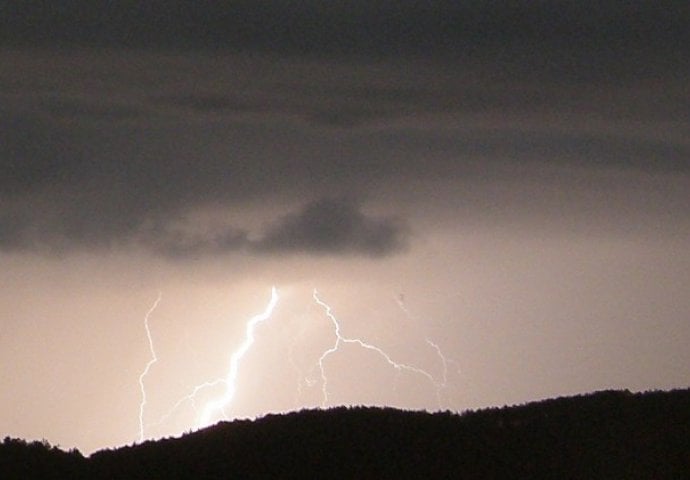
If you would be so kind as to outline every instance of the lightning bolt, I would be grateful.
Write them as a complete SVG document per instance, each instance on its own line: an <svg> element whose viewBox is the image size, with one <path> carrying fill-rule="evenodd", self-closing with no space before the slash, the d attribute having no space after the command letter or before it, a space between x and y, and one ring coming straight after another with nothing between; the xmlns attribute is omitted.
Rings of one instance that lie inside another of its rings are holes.
<svg viewBox="0 0 690 480"><path fill-rule="evenodd" d="M144 439L144 411L147 401L146 388L145 390L144 379L149 372L151 368L158 360L155 350L149 323L149 319L151 315L157 307L162 298L162 292L159 292L156 300L145 315L144 324L147 336L151 358L140 375L139 380L141 395L141 400L139 410L139 440L141 443Z"/></svg>
<svg viewBox="0 0 690 480"><path fill-rule="evenodd" d="M425 335L424 340L436 353L441 363L442 369L442 382L438 382L441 388L446 388L448 381L448 375L449 365L451 364L455 365L458 375L462 374L461 373L458 363L454 360L450 359L445 356L438 344L433 341ZM417 319L406 306L402 297L403 296L395 296L395 300L399 307L412 322L418 323Z"/></svg>
<svg viewBox="0 0 690 480"><path fill-rule="evenodd" d="M357 338L348 338L342 335L339 322L333 313L331 307L319 298L317 290L315 288L312 296L315 302L325 310L325 313L332 323L334 328L335 340L334 344L321 355L318 361L318 366L321 378L322 394L322 408L324 408L329 404L328 383L328 379L325 372L325 366L324 364L328 357L336 353L340 348L342 344L356 344L362 348L376 352L381 357L400 374L404 371L422 376L424 377L435 386L438 400L441 384L437 383L432 375L426 371L420 368L395 361L386 353L381 348Z"/></svg>
<svg viewBox="0 0 690 480"><path fill-rule="evenodd" d="M245 331L245 339L238 349L232 354L230 362L230 367L224 381L226 388L224 395L218 399L207 403L205 407L198 423L198 427L203 427L209 425L212 415L220 410L225 418L228 418L224 408L233 400L236 390L236 381L240 363L245 354L249 351L255 340L254 331L258 324L270 318L279 298L275 285L272 289L271 298L267 306L263 312L251 318L247 323Z"/></svg>
<svg viewBox="0 0 690 480"><path fill-rule="evenodd" d="M191 402L196 411L196 396L203 390L220 385L225 385L224 395L205 404L197 422L197 428L202 428L211 424L213 416L219 412L227 419L226 407L232 402L236 392L236 382L240 364L243 358L251 348L255 341L255 328L262 322L270 318L280 297L275 286L271 289L271 298L263 312L251 318L246 325L244 342L232 353L228 371L225 377L205 382L195 386L189 394L179 399L167 413L163 415L157 424L161 424L165 421L182 405L187 402Z"/></svg>
<svg viewBox="0 0 690 480"><path fill-rule="evenodd" d="M331 306L320 298L318 291L314 289L312 293L312 300L325 311L325 315L332 325L334 340L331 346L321 353L310 374L305 376L301 367L294 357L295 350L299 349L300 342L295 337L288 349L288 358L298 377L295 405L299 404L306 387L310 389L320 382L321 389L321 407L326 408L331 402L329 394L329 379L327 373L328 358L339 352L344 345L350 344L375 353L400 375L405 374L417 375L434 386L438 409L442 408L442 392L448 385L449 366L458 363L446 357L438 344L425 336L424 340L427 346L433 349L440 362L442 372L436 376L417 366L396 361L388 353L378 346L356 337L352 338L343 334L340 322L336 317ZM155 425L160 425L168 419L184 404L189 402L196 413L196 429L207 427L216 417L228 418L228 406L233 402L237 389L237 378L242 361L255 343L255 332L259 325L271 317L279 299L276 287L272 287L270 300L262 312L249 319L246 324L244 340L231 355L227 372L225 376L196 385L188 394L178 400L172 407ZM143 411L146 400L143 380L150 368L157 360L147 320L160 301L160 296L146 316L145 324L152 356L140 378L143 399L140 409L140 439L144 439ZM224 386L223 394L205 403L202 408L198 408L198 396L203 391ZM419 323L406 306L402 297L395 299L399 307L412 322Z"/></svg>

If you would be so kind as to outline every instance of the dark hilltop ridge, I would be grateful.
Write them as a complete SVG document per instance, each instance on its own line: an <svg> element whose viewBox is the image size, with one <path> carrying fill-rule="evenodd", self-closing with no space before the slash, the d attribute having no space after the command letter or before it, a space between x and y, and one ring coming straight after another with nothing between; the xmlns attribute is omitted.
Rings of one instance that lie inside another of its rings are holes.
<svg viewBox="0 0 690 480"><path fill-rule="evenodd" d="M514 407L494 408L464 414L409 412L389 408L345 407L267 416L255 421L225 422L184 436L96 452L86 459L76 450L65 452L44 442L29 442L7 438L0 446L0 479L264 479L268 478L341 479L505 479L690 479L690 389L666 392L631 393L627 391L606 391L572 397L547 400Z"/></svg>

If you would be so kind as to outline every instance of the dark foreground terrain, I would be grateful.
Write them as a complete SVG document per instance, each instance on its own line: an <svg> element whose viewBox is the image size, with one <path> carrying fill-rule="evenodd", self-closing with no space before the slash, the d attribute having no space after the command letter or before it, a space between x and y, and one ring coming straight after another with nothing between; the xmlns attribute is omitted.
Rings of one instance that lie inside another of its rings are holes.
<svg viewBox="0 0 690 480"><path fill-rule="evenodd" d="M669 392L650 392L642 394L614 391L544 401L516 407L469 412L465 414L406 412L388 408L336 408L325 411L304 411L283 415L269 415L259 420L224 423L181 437L97 452L86 459L77 451L64 452L43 442L30 442L7 438L0 445L0 478L5 479L236 479L296 478L351 479L492 479L515 478L594 479L690 479L690 389Z"/></svg>

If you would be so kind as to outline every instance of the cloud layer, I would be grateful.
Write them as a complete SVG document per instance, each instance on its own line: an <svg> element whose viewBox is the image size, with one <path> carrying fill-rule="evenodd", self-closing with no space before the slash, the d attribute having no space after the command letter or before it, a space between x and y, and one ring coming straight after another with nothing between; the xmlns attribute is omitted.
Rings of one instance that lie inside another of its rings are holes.
<svg viewBox="0 0 690 480"><path fill-rule="evenodd" d="M690 171L690 98L686 90L689 13L686 2L464 2L454 1L312 2L248 1L226 2L151 2L134 6L129 2L73 1L59 9L45 8L45 2L0 0L0 63L13 66L0 72L0 251L24 251L123 247L134 243L173 257L228 251L250 252L357 253L374 256L400 251L406 228L391 218L375 219L363 214L369 207L395 215L397 203L420 197L419 184L455 182L454 201L430 194L429 201L459 205L481 216L503 201L508 189L539 192L551 188L538 172L609 170L639 175L687 177ZM676 215L687 206L687 200L654 192L650 208ZM519 205L526 213L578 208L573 205L545 204L536 192ZM593 186L562 182L579 196L598 198ZM221 222L192 221L210 210L227 214ZM361 198L361 204L332 199Z"/></svg>
<svg viewBox="0 0 690 480"><path fill-rule="evenodd" d="M308 205L299 213L285 216L280 222L269 228L263 237L252 246L256 251L281 252L285 251L325 253L333 252L354 253L363 253L373 256L381 256L400 250L404 245L406 231L399 221L388 217L379 218L366 216L349 200L326 199Z"/></svg>
<svg viewBox="0 0 690 480"><path fill-rule="evenodd" d="M167 222L163 220L155 224L143 219L140 224L110 225L110 219L89 221L87 225L71 225L66 218L37 226L17 216L4 215L0 217L0 250L33 250L63 253L76 249L88 249L110 247L128 247L143 248L165 257L181 259L237 252L259 255L274 255L298 253L321 255L361 255L371 257L380 257L399 252L406 246L408 228L401 219L366 215L357 203L349 199L324 198L307 204L298 212L285 215L266 226L263 232L252 233L233 225L221 224L213 227L185 222Z"/></svg>
<svg viewBox="0 0 690 480"><path fill-rule="evenodd" d="M690 14L685 1L677 0L595 2L566 0L548 2L439 0L420 2L414 0L325 2L308 0L297 3L274 0L240 0L221 2L175 0L135 3L120 1L76 0L52 9L39 0L12 1L2 0L0 4L0 39L6 43L40 45L60 44L69 45L226 49L321 54L348 53L388 55L431 53L457 56L489 51L506 58L519 53L521 61L538 60L534 55L535 48L545 52L562 68L575 61L585 68L587 57L597 65L616 52L626 52L639 59L640 47L673 57L676 52L663 49L671 43L679 47L688 36L686 25ZM568 56L558 55L556 49Z"/></svg>

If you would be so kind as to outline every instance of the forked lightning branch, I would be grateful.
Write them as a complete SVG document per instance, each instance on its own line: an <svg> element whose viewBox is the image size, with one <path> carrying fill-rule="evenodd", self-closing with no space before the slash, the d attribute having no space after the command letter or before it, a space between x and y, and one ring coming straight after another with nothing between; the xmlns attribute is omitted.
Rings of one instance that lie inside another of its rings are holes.
<svg viewBox="0 0 690 480"><path fill-rule="evenodd" d="M229 420L229 412L238 388L237 382L240 369L244 358L256 341L256 331L260 324L270 320L279 301L278 289L272 286L270 299L262 312L252 317L246 322L244 339L232 352L225 376L200 383L193 387L188 394L178 399L165 414L156 421L147 425L159 425L164 423L178 410L189 402L197 412L195 424L196 429L208 426L220 419ZM334 355L339 354L342 347L349 344L375 353L393 369L397 375L407 374L417 376L434 390L439 409L441 406L441 392L448 384L448 365L451 361L446 358L437 344L425 337L426 344L432 348L441 361L442 371L441 378L437 379L429 372L417 366L397 361L382 348L357 337L348 337L342 334L341 326L330 305L324 302L315 288L312 294L313 301L323 309L325 319L332 325L333 337L333 344L323 351L315 365L318 369L321 389L321 407L325 408L333 404L329 393L328 359ZM145 315L144 326L151 356L139 377L141 400L139 408L139 442L146 440L145 408L148 400L148 396L144 381L151 368L158 360L150 327L149 320L161 301L161 293ZM201 408L197 407L197 399L204 390L222 387L223 394L204 402ZM408 317L412 316L401 300L396 300L400 308Z"/></svg>

